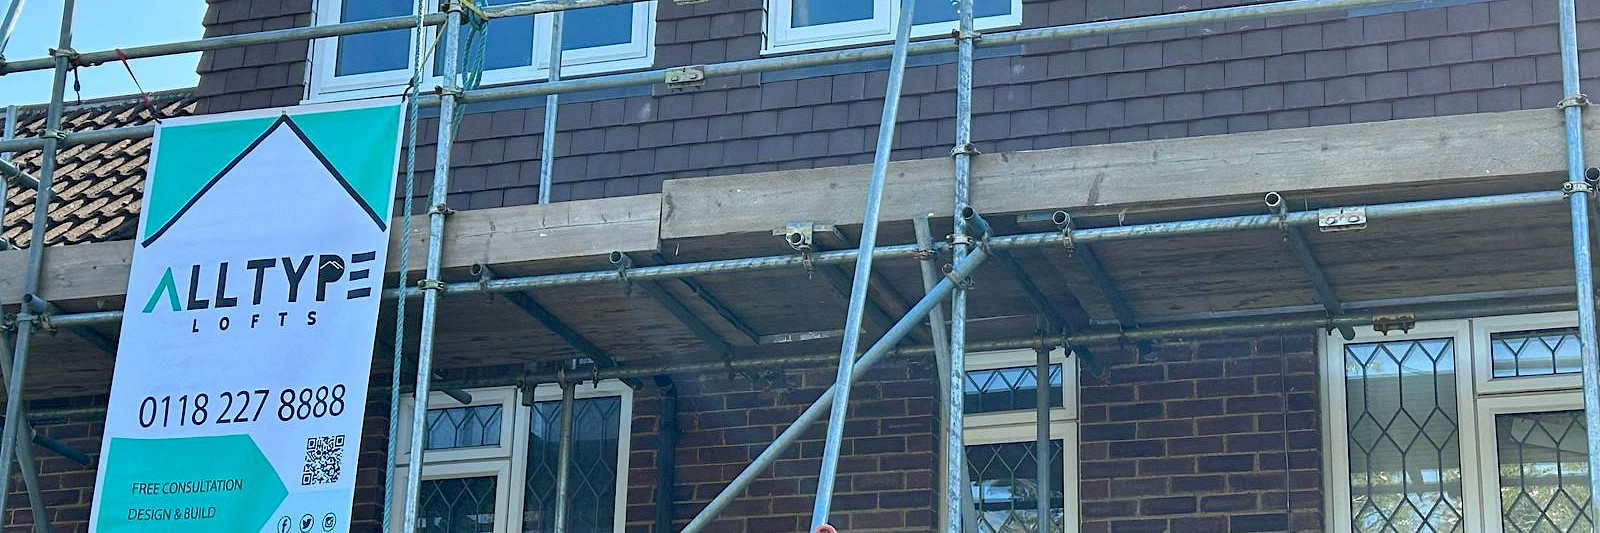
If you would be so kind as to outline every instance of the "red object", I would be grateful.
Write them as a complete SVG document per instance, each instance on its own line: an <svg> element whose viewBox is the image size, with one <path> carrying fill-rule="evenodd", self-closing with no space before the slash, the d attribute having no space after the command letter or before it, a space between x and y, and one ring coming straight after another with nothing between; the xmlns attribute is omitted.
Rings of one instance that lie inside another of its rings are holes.
<svg viewBox="0 0 1600 533"><path fill-rule="evenodd" d="M836 529L832 526L828 524L822 524L816 528L815 533L838 533Z"/></svg>

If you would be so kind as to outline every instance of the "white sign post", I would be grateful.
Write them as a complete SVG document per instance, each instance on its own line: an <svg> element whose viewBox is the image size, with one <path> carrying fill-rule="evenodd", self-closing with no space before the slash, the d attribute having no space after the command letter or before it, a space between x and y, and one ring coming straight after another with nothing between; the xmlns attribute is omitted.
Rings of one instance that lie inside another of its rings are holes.
<svg viewBox="0 0 1600 533"><path fill-rule="evenodd" d="M149 166L101 452L90 530L94 533L324 533L348 531L388 241L388 229L399 150L401 106L392 100L267 110L169 120L157 128Z"/></svg>

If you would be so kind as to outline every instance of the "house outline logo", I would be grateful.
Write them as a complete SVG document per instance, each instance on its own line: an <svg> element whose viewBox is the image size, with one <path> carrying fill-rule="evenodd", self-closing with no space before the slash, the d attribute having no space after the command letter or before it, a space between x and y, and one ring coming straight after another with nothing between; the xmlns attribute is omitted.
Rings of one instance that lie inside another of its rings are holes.
<svg viewBox="0 0 1600 533"><path fill-rule="evenodd" d="M213 188L228 175L247 157L253 153L260 144L282 128L286 128L294 134L297 140L320 164L381 231L387 231L387 219L375 210L370 202L366 200L307 135L291 116L285 113L280 115L261 133L190 197L184 205L180 208L157 229L139 242L141 247L149 247L170 229Z"/></svg>

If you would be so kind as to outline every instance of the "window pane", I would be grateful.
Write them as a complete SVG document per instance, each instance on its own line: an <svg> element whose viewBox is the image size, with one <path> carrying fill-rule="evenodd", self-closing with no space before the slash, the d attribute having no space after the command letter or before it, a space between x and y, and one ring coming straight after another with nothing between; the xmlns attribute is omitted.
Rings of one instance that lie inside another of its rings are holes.
<svg viewBox="0 0 1600 533"><path fill-rule="evenodd" d="M796 28L826 24L870 19L874 16L875 2L867 0L792 0L791 27Z"/></svg>
<svg viewBox="0 0 1600 533"><path fill-rule="evenodd" d="M492 476L467 478L426 480L420 485L418 531L428 533L494 533L496 479Z"/></svg>
<svg viewBox="0 0 1600 533"><path fill-rule="evenodd" d="M1024 442L966 446L966 454L974 505L977 509L976 518L979 532L1033 532L1037 530L1037 500L1039 492L1035 451L1036 442ZM1051 441L1049 462L1051 474L1047 494L1053 509L1051 531L1061 532L1064 522L1064 493L1062 453L1062 440Z"/></svg>
<svg viewBox="0 0 1600 533"><path fill-rule="evenodd" d="M618 462L619 430L623 422L620 417L621 398L613 396L575 400L573 406L573 439L569 468L569 483L568 532L573 533L613 532ZM537 402L533 407L528 455L523 531L527 533L543 533L552 531L555 507L555 476L559 446L559 401Z"/></svg>
<svg viewBox="0 0 1600 533"><path fill-rule="evenodd" d="M407 69L409 65L409 46L411 30L399 29L343 36L338 38L338 48L335 75L340 76ZM350 22L397 16L411 15L413 2L409 0L344 0L341 9L340 22Z"/></svg>
<svg viewBox="0 0 1600 533"><path fill-rule="evenodd" d="M1491 334L1493 377L1497 378L1574 373L1581 373L1581 361L1576 327L1540 330L1496 333Z"/></svg>
<svg viewBox="0 0 1600 533"><path fill-rule="evenodd" d="M1508 533L1587 533L1591 531L1589 473L1584 417L1581 410L1500 415L1495 420L1504 530Z"/></svg>
<svg viewBox="0 0 1600 533"><path fill-rule="evenodd" d="M427 449L442 449L496 446L500 444L502 406L498 405L484 406L429 409L427 416Z"/></svg>
<svg viewBox="0 0 1600 533"><path fill-rule="evenodd" d="M460 67L463 73L469 64L476 61L481 49L483 54L483 70L491 70L531 66L534 46L534 16L527 15L507 18L497 18L490 21L486 30L486 37L472 38L470 25L462 25L458 48L461 54ZM439 44L434 52L433 76L442 76L443 45ZM526 0L483 0L480 5L489 6L520 3Z"/></svg>
<svg viewBox="0 0 1600 533"><path fill-rule="evenodd" d="M922 24L957 21L957 16L954 4L951 0L916 0L916 7L913 16L913 24ZM1010 14L1011 8L1011 0L974 0L974 17L980 17L1000 16Z"/></svg>
<svg viewBox="0 0 1600 533"><path fill-rule="evenodd" d="M633 26L633 4L620 4L608 6L593 7L565 12L563 20L562 45L563 50L574 50L602 46L631 43Z"/></svg>
<svg viewBox="0 0 1600 533"><path fill-rule="evenodd" d="M966 372L964 412L968 414L1034 409L1036 405L1036 392L1037 388L1035 366L1024 366ZM1062 386L1061 365L1053 364L1050 368L1049 385L1051 389L1051 407L1062 407Z"/></svg>
<svg viewBox="0 0 1600 533"><path fill-rule="evenodd" d="M1344 352L1351 479L1352 531L1380 533L1443 533L1460 531L1463 511L1453 342L1450 338L1346 345Z"/></svg>

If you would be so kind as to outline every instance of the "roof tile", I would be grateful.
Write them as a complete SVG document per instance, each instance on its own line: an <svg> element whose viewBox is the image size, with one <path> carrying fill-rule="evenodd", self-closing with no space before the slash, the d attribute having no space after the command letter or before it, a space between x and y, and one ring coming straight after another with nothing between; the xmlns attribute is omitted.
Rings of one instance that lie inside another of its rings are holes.
<svg viewBox="0 0 1600 533"><path fill-rule="evenodd" d="M60 151L53 189L56 193L51 210L51 227L46 236L47 245L62 245L122 238L138 222L136 213L142 192L150 138L69 147ZM63 128L70 130L102 129L146 124L153 120L152 110L137 98L119 97L69 106L63 112ZM35 195L33 190L11 189L0 235L17 246L27 246L30 240ZM163 118L192 115L196 104L191 90L155 93L151 103ZM44 127L44 106L28 106L19 111L17 137L38 136ZM16 155L15 164L25 171L35 175L39 170L41 151L31 150Z"/></svg>

